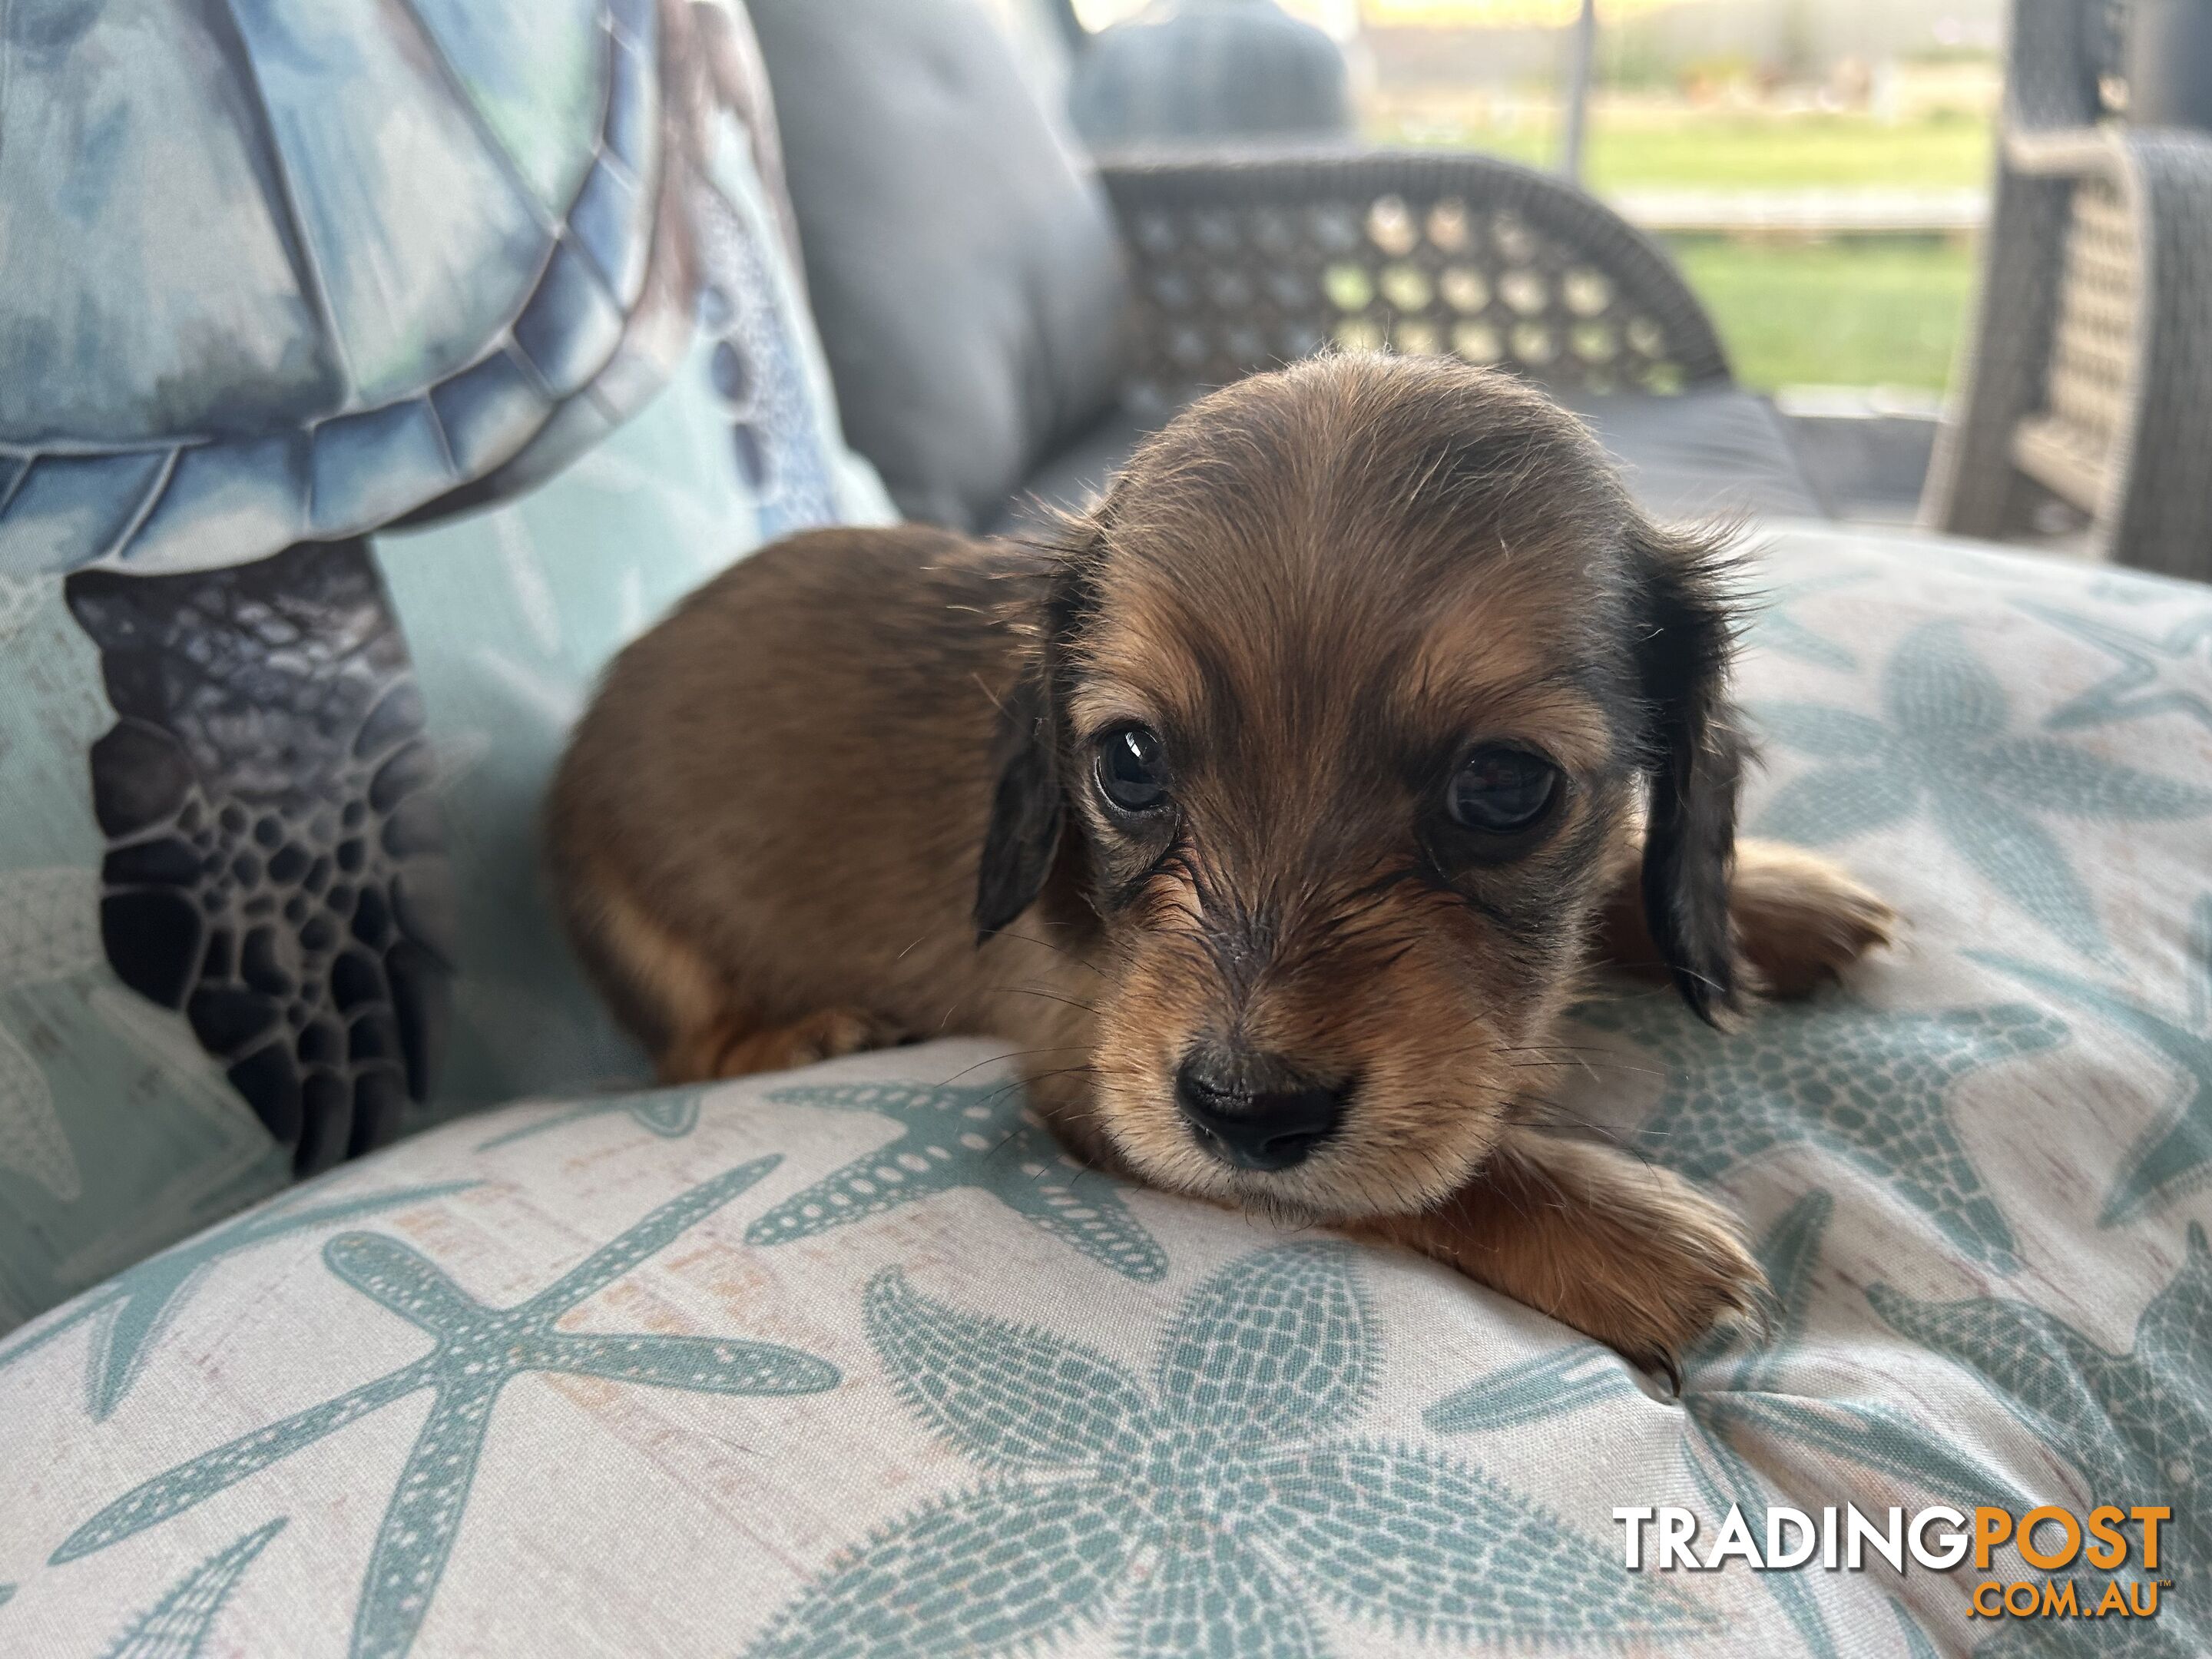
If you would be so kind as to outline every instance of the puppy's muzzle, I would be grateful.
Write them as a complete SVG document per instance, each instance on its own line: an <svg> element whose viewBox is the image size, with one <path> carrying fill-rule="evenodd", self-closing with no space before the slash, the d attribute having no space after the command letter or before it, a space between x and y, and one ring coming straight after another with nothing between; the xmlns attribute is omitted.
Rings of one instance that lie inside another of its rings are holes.
<svg viewBox="0 0 2212 1659"><path fill-rule="evenodd" d="M1258 1171L1278 1171L1302 1163L1340 1127L1352 1092L1352 1083L1316 1084L1278 1056L1202 1045L1188 1054L1176 1077L1176 1103L1202 1148L1235 1167Z"/></svg>

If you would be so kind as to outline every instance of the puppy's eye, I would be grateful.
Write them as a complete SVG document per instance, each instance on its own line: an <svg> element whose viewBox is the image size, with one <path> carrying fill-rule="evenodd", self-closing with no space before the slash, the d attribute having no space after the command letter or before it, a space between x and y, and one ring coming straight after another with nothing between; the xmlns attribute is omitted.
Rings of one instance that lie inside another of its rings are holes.
<svg viewBox="0 0 2212 1659"><path fill-rule="evenodd" d="M1160 739L1149 727L1133 724L1115 727L1099 738L1097 771L1098 787L1109 804L1124 813L1139 813L1157 808L1167 799L1166 777Z"/></svg>
<svg viewBox="0 0 2212 1659"><path fill-rule="evenodd" d="M1447 808L1452 818L1464 828L1487 834L1504 835L1526 830L1541 817L1557 793L1559 775L1554 765L1540 757L1512 748L1488 746L1472 752L1453 779L1447 796Z"/></svg>

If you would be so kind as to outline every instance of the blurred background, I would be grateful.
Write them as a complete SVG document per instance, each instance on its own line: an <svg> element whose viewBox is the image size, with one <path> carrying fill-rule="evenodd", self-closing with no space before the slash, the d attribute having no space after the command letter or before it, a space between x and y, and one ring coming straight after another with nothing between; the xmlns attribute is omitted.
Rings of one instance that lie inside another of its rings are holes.
<svg viewBox="0 0 2212 1659"><path fill-rule="evenodd" d="M2002 92L2002 0L1601 0L1586 12L1581 0L1279 0L1282 9L1328 33L1345 54L1353 116L1362 137L1376 143L1468 148L1570 173L1627 217L1666 240L1717 320L1741 383L1815 407L1840 388L1899 413L1933 413L1954 361L1975 273L1972 240L1987 217L1994 125ZM1072 0L1076 18L1093 32L1137 17L1148 0ZM1577 68L1587 62L1579 154L1575 140Z"/></svg>

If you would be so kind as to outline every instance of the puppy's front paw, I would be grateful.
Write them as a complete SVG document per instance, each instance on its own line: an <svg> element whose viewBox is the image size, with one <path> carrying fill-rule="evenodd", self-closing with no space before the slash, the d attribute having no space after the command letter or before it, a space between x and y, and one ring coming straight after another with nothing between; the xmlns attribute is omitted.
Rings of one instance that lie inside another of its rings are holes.
<svg viewBox="0 0 2212 1659"><path fill-rule="evenodd" d="M1677 1175L1613 1147L1517 1128L1509 1132L1476 1177L1438 1209L1419 1215L1363 1221L1347 1231L1420 1250L1611 1346L1642 1369L1664 1373L1680 1388L1681 1360L1707 1334L1729 1326L1759 1327L1766 1301L1766 1281L1730 1212Z"/></svg>
<svg viewBox="0 0 2212 1659"><path fill-rule="evenodd" d="M1762 1328L1768 1299L1767 1282L1730 1212L1668 1170L1647 1170L1643 1195L1628 1197L1615 1214L1598 1224L1581 1257L1581 1279L1568 1285L1555 1316L1617 1351L1644 1370L1666 1374L1679 1394L1683 1358L1716 1329Z"/></svg>
<svg viewBox="0 0 2212 1659"><path fill-rule="evenodd" d="M1756 976L1757 988L1771 996L1790 1000L1808 995L1870 951L1893 942L1899 917L1887 903L1832 864L1798 849L1774 842L1747 841L1739 846L1729 908L1740 955Z"/></svg>

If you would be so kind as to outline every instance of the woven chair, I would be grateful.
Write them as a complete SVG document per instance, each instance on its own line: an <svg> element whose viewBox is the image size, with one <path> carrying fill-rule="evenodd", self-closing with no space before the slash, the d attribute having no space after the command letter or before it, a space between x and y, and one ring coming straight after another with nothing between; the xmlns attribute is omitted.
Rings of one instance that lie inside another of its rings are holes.
<svg viewBox="0 0 2212 1659"><path fill-rule="evenodd" d="M1827 509L1771 405L1735 386L1711 320L1663 250L1599 202L1554 177L1477 155L1251 143L1118 149L1081 166L1054 111L979 0L750 0L776 96L806 269L849 439L870 460L907 516L968 530L1027 533L1039 507L1074 508L1092 498L1144 435L1194 394L1331 346L1454 356L1517 373L1559 394L1625 465L1632 489L1659 516L1821 516Z"/></svg>
<svg viewBox="0 0 2212 1659"><path fill-rule="evenodd" d="M2212 135L2125 126L2107 116L2119 75L2121 6L2104 0L2015 0L1994 204L1979 298L1923 502L1923 519L1941 530L1992 538L2020 531L2038 484L2091 516L2091 551L2120 564L2212 580Z"/></svg>
<svg viewBox="0 0 2212 1659"><path fill-rule="evenodd" d="M1731 384L1727 359L1705 310L1659 246L1599 202L1546 174L1479 155L1402 152L1106 161L1101 171L1121 223L1139 314L1139 339L1130 395L1136 407L1164 410L1201 389L1335 345L1443 354L1510 368L1563 392L1676 392Z"/></svg>

